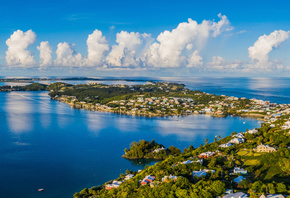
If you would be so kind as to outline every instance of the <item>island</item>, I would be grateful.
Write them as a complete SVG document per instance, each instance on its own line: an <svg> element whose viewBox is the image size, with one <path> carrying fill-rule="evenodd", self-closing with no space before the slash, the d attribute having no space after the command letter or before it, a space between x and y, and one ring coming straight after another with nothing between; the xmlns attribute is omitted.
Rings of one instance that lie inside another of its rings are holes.
<svg viewBox="0 0 290 198"><path fill-rule="evenodd" d="M129 159L143 159L141 158L148 159L164 159L170 155L180 154L181 152L181 150L173 146L168 147L170 148L165 149L165 147L155 142L155 140L149 141L141 140L138 142L132 142L129 149L126 148L124 149L125 153L122 157Z"/></svg>

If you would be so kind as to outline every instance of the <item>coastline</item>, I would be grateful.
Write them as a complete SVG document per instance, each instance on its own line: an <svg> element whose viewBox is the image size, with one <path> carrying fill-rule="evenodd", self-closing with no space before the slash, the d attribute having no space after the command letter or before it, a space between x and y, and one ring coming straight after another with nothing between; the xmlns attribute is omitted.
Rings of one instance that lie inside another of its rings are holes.
<svg viewBox="0 0 290 198"><path fill-rule="evenodd" d="M137 112L133 113L130 111L115 110L109 109L106 107L102 107L101 105L97 106L96 105L88 104L75 103L66 101L66 99L62 98L51 98L52 100L56 100L60 102L64 103L75 109L80 109L94 111L106 112L111 113L135 116L148 117L163 117L180 116L199 115L209 115L216 118L224 118L228 116L235 116L239 117L250 118L259 120L264 121L265 115L253 113L251 114L237 114L239 115L229 113L225 115L221 115L212 113L198 113L194 112L190 113L174 114L155 114L150 112L146 113L141 113Z"/></svg>

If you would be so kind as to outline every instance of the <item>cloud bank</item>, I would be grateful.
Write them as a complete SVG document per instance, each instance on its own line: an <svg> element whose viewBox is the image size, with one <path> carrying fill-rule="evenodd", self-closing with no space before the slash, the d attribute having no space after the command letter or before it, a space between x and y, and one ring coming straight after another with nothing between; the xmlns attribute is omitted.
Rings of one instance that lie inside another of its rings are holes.
<svg viewBox="0 0 290 198"><path fill-rule="evenodd" d="M30 51L26 49L36 41L36 34L31 30L26 31L28 32L24 32L20 30L17 30L11 35L9 39L7 39L6 44L8 46L8 50L6 52L6 57L5 57L7 65L12 66L32 66L36 64L34 57Z"/></svg>
<svg viewBox="0 0 290 198"><path fill-rule="evenodd" d="M186 57L181 54L185 50L200 49L203 47L210 36L215 37L225 31L231 30L230 23L226 16L219 14L220 21L218 22L204 20L200 25L195 21L191 19L188 19L188 22L180 23L177 28L170 31L167 30L161 33L157 38L157 42L153 43L147 53L146 58L148 65L156 67L177 67L181 66L186 65Z"/></svg>
<svg viewBox="0 0 290 198"><path fill-rule="evenodd" d="M174 29L161 32L156 39L147 33L121 31L116 34L116 40L114 45L110 46L107 39L100 30L96 29L89 35L86 41L87 47L87 57L75 51L75 44L71 44L67 42L60 42L54 52L48 41L43 41L36 47L39 52L39 63L36 62L32 53L28 48L36 41L36 34L31 30L24 32L20 30L15 31L6 42L8 49L6 52L6 62L8 66L17 67L33 67L48 68L52 67L85 68L87 67L99 69L128 69L161 70L164 68L188 68L189 71L196 70L206 72L210 71L215 72L245 72L261 70L268 71L275 69L289 69L289 67L284 67L280 60L269 61L269 53L274 49L278 47L289 38L290 31L278 30L273 31L271 34L260 36L254 44L248 48L249 60L244 61L238 60L228 60L218 55L219 52L210 59L204 51L204 48L208 42L222 34L233 29L226 15L218 14L219 20L204 20L200 23L189 18L187 22L183 22L177 25ZM230 36L246 32L241 30L240 32L224 34ZM55 60L52 60L53 52L56 56Z"/></svg>
<svg viewBox="0 0 290 198"><path fill-rule="evenodd" d="M249 56L255 64L256 68L267 68L273 65L271 61L270 63L268 55L273 49L278 47L278 46L289 38L289 34L290 32L288 31L278 30L280 31L275 30L275 31L270 34L271 35L266 35L260 36L253 46L249 47L248 50Z"/></svg>

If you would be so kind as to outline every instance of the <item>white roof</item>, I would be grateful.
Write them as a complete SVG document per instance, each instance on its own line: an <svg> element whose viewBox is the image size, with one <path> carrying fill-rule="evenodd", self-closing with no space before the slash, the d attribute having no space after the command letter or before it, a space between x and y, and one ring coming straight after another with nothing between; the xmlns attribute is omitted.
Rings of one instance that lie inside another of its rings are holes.
<svg viewBox="0 0 290 198"><path fill-rule="evenodd" d="M283 195L279 194L275 194L271 195L267 195L267 198L285 198Z"/></svg>
<svg viewBox="0 0 290 198"><path fill-rule="evenodd" d="M248 197L245 193L241 192L236 192L238 193L231 193L224 196L222 197L225 198L248 198Z"/></svg>
<svg viewBox="0 0 290 198"><path fill-rule="evenodd" d="M193 171L192 173L194 178L194 176L200 177L203 176L206 176L207 173L203 170L201 171Z"/></svg>

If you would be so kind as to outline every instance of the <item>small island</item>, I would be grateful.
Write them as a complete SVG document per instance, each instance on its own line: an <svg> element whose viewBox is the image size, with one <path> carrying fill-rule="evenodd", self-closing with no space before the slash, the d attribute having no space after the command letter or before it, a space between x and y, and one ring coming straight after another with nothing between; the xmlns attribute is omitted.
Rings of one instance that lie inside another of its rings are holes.
<svg viewBox="0 0 290 198"><path fill-rule="evenodd" d="M138 142L132 142L129 149L126 148L124 149L125 153L122 157L129 159L143 159L141 158L148 159L157 159L162 160L160 159L165 159L170 155L180 154L181 152L181 150L173 146L168 147L170 148L164 149L166 148L162 145L155 142L155 140L149 141L141 140Z"/></svg>

